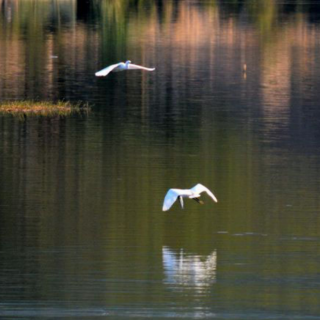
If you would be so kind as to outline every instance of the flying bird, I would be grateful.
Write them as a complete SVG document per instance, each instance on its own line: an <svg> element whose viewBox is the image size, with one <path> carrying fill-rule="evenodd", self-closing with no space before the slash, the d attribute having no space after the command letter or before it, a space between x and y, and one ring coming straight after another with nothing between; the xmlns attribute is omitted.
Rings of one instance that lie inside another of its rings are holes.
<svg viewBox="0 0 320 320"><path fill-rule="evenodd" d="M95 73L95 76L99 77L103 76L107 76L110 72L118 72L128 70L138 70L153 71L156 69L154 68L149 68L134 64L133 65L129 59L128 61L115 64L109 66Z"/></svg>
<svg viewBox="0 0 320 320"><path fill-rule="evenodd" d="M200 204L204 204L203 203L200 199L201 194L202 192L206 192L213 200L213 201L218 202L217 198L214 195L210 190L201 184L200 183L190 189L169 189L164 199L162 210L165 211L169 210L176 200L179 199L180 204L183 210L183 198L187 198L192 199L196 201Z"/></svg>

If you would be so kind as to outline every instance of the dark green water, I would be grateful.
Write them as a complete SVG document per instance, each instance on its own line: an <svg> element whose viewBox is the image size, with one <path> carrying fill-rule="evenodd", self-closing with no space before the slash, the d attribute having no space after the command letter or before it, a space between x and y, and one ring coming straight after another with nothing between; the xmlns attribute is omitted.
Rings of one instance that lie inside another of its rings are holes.
<svg viewBox="0 0 320 320"><path fill-rule="evenodd" d="M320 95L320 6L317 1L141 1L119 0L73 1L0 0L0 101L28 99L51 101L62 100L90 103L92 110L88 115L76 115L66 118L28 118L24 121L8 116L0 116L0 317L17 319L50 318L123 318L298 319L320 319L320 111L319 107ZM210 188L220 201L216 204L204 195L204 206L187 200L183 211L176 203L169 212L161 212L163 198L169 188L190 188L199 182ZM138 71L114 73L105 78L95 78L94 73L105 66L129 59L134 63L157 68L154 72L146 73Z"/></svg>

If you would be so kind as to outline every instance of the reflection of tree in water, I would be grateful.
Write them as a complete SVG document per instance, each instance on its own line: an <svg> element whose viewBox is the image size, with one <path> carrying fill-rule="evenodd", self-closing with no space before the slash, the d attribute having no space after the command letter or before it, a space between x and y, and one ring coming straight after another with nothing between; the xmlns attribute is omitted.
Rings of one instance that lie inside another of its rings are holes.
<svg viewBox="0 0 320 320"><path fill-rule="evenodd" d="M71 1L43 1L31 0L32 6L47 6L47 3L52 3L51 8L55 10L57 6L62 7L58 9L65 11L65 4L73 6L71 2L75 3L77 19L90 23L100 16L106 13L122 12L121 16L125 19L120 19L123 24L128 12L132 13L135 12L141 17L141 13L146 13L145 18L153 11L155 11L160 23L166 23L169 17L171 22L175 21L179 15L180 10L184 5L192 6L196 6L205 10L219 10L221 14L227 16L232 15L233 18L241 17L245 11L250 17L249 21L272 19L282 19L286 16L294 15L298 12L304 13L310 22L319 22L320 18L320 3L316 1L311 2L309 1L291 0L290 2L280 2L273 0L267 2L263 0L252 1L250 0L221 1L211 0L195 2L196 1L160 0L97 0L87 1L77 0L76 2ZM0 10L2 14L7 11L5 9L14 6L19 7L24 1L0 0ZM277 11L277 15L269 15L273 11Z"/></svg>
<svg viewBox="0 0 320 320"><path fill-rule="evenodd" d="M310 22L318 22L320 19L320 3L316 1L311 2L309 1L291 0L290 2L285 2L259 0L255 1L247 0L223 1L209 0L197 3L194 1L185 0L182 5L196 5L205 9L205 10L218 9L222 14L227 16L232 15L233 18L240 17L245 11L249 16L254 18L250 21L279 18L283 19L286 16L294 15L298 12L305 14ZM115 7L121 9L125 12L134 11L138 13L145 12L149 12L155 8L160 23L167 21L167 16L170 11L171 17L171 21L175 21L179 14L179 8L181 8L181 1L175 0L121 0L87 1L77 0L77 17L82 20L88 21L96 14L101 14L101 8L106 6L110 8ZM273 11L277 11L277 15L269 15ZM9 1L0 0L4 3Z"/></svg>
<svg viewBox="0 0 320 320"><path fill-rule="evenodd" d="M165 278L164 283L175 286L181 286L199 289L211 286L216 280L217 251L215 250L210 254L206 256L196 255L187 253L182 249L178 252L173 251L168 247L164 246L162 250L164 273L165 271Z"/></svg>
<svg viewBox="0 0 320 320"><path fill-rule="evenodd" d="M309 20L314 22L319 21L320 17L320 3L317 1L302 1L298 0L282 1L278 1L270 0L272 1L259 0L255 1L247 0L224 1L220 0L214 3L220 8L223 13L228 14L232 14L233 16L242 14L244 11L249 10L249 14L255 15L259 14L268 16L269 9L273 7L276 8L282 19L283 19L283 15L295 15L298 11L307 15Z"/></svg>

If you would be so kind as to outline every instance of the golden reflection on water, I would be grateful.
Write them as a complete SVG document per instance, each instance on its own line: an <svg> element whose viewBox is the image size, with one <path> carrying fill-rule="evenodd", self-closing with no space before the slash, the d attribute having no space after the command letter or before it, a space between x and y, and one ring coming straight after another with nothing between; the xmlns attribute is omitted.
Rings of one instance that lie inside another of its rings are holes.
<svg viewBox="0 0 320 320"><path fill-rule="evenodd" d="M169 68L177 66L173 73L179 72L181 77L198 78L198 64L202 62L208 69L208 81L214 81L215 61L222 59L229 61L223 76L227 80L232 78L236 70L240 72L245 63L248 69L245 78L258 67L261 71L261 93L266 104L265 115L268 119L275 108L267 107L277 103L283 112L288 103L292 71L297 68L308 76L313 66L316 55L316 40L319 36L319 30L308 28L306 18L302 15L297 15L286 24L273 26L278 14L268 14L268 11L249 6L249 14L260 14L260 21L271 21L260 24L260 31L255 24L241 27L237 15L222 19L221 7L214 5L194 6L191 1L182 1L175 5L173 1L163 2L163 17L159 18L155 3L151 2L148 6L139 8L137 13L124 18L124 13L128 8L130 1L111 1L93 2L100 8L101 24L94 29L89 29L77 24L75 14L76 0L55 1L52 7L49 1L2 1L6 13L0 22L11 28L11 32L0 30L0 39L3 56L0 60L0 68L6 72L0 77L0 83L12 83L11 93L22 94L22 83L29 81L30 76L38 78L40 70L46 70L49 95L55 88L54 84L59 76L57 72L57 63L48 57L57 55L78 73L88 72L81 61L86 60L91 64L93 70L99 69L107 62L117 62L114 56L111 61L103 56L99 62L100 51L116 50L119 54L118 59L124 60L130 56L133 60L146 65L157 63L159 72L170 72ZM45 29L50 21L49 16L56 14L59 18L54 21L56 32L45 37ZM28 45L38 46L26 60L24 54L27 49L27 44L20 40L22 36L28 38ZM37 22L21 14L25 11L30 11L33 5L37 10ZM109 22L119 36L111 43L111 32L104 31ZM261 55L261 66L256 66L250 62L256 53ZM90 54L90 59L86 58L88 46L97 50L92 57L94 49ZM278 7L273 1L268 7L275 13ZM272 29L274 33L268 33L268 37L261 37L267 29ZM255 49L262 44L262 51L255 53ZM124 43L130 46L124 55ZM63 22L68 23L68 28L61 28ZM11 42L9 46L4 36ZM239 60L238 64L230 62ZM22 72L27 67L28 72ZM179 79L179 74L174 76ZM28 32L24 33L26 27Z"/></svg>

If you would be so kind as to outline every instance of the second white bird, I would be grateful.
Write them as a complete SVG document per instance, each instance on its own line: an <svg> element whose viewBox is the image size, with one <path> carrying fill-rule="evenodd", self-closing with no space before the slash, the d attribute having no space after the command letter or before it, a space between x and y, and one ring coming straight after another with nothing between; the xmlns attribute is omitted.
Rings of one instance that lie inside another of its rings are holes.
<svg viewBox="0 0 320 320"><path fill-rule="evenodd" d="M213 200L213 201L218 202L217 198L214 195L210 190L201 184L197 184L197 185L190 189L169 189L169 190L166 195L164 200L162 210L165 211L169 210L176 200L179 198L180 204L183 209L183 197L187 198L192 199L196 201L201 204L203 204L203 203L200 199L201 194L202 192L206 192Z"/></svg>
<svg viewBox="0 0 320 320"><path fill-rule="evenodd" d="M103 76L107 76L110 72L118 72L128 70L138 70L153 71L156 69L154 68L149 68L134 64L133 65L129 59L128 61L115 64L109 66L95 73L95 76L99 77Z"/></svg>

